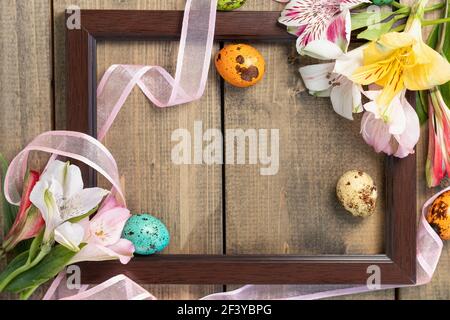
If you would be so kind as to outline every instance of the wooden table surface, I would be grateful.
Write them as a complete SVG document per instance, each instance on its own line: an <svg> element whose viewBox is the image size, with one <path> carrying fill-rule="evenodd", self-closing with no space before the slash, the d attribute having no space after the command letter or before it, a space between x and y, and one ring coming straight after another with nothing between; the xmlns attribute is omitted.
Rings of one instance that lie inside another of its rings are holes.
<svg viewBox="0 0 450 320"><path fill-rule="evenodd" d="M306 193L308 181L327 178L315 177L315 170L328 167L333 178L339 172L354 165L351 146L359 156L368 159L366 170L381 179L381 157L371 153L370 149L353 138L345 138L339 155L331 154L318 161L316 169L310 166L327 148L327 139L318 140L313 131L308 131L308 121L298 111L302 102L312 104L317 110L310 114L324 123L332 123L333 127L323 128L329 137L339 130L347 129L357 137L358 124L344 122L330 111L326 102L308 97L296 70L298 66L288 63L288 57L296 53L293 44L259 43L258 47L269 62L266 79L259 85L244 92L227 86L222 89L216 73L212 68L204 98L187 106L161 110L153 107L138 90L132 94L107 137L105 144L115 155L124 178L127 196L132 212L148 211L156 214L170 226L172 238L168 253L311 253L378 253L382 248L382 226L384 222L381 213L358 227L348 227L349 219L341 218L329 222L320 215L300 218L294 214L299 207L320 208L321 202L311 203L311 194ZM1 151L9 160L36 135L50 129L65 129L65 30L64 11L68 5L77 5L84 9L145 9L182 10L185 4L184 0L1 0L0 5L0 125ZM288 146L280 149L280 158L286 165L275 178L262 177L254 166L231 166L225 173L220 166L175 166L170 162L171 134L175 128L186 128L193 131L193 122L203 121L204 128L280 128L280 137ZM178 44L174 42L109 42L98 45L98 76L112 63L159 64L174 73ZM364 294L343 298L351 299L450 299L450 248L446 243L439 267L432 282L426 286ZM149 290L160 298L191 299L222 290L223 286L148 286ZM424 163L426 155L426 132L424 127L422 139L417 149L418 165L418 186L418 208L435 190L427 190L424 179ZM281 10L284 6L270 0L248 0L243 10ZM317 153L299 159L302 145L310 139L319 142ZM36 167L44 161L37 155L32 160ZM326 192L312 186L310 192ZM40 298L42 290L34 296ZM299 188L297 181L304 181ZM318 198L330 196L325 193Z"/></svg>

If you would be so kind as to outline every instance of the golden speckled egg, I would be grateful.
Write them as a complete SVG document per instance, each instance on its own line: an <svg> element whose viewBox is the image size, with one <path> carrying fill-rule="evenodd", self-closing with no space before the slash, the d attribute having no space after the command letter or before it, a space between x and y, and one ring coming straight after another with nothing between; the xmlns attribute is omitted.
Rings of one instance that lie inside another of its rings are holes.
<svg viewBox="0 0 450 320"><path fill-rule="evenodd" d="M259 82L263 78L265 71L265 61L259 51L253 47L245 44L233 44L225 47L215 56L215 64L218 71L225 81L236 87L247 87L252 86Z"/></svg>
<svg viewBox="0 0 450 320"><path fill-rule="evenodd" d="M339 179L336 190L338 199L345 209L354 216L359 217L367 217L372 215L375 211L377 196L377 188L372 178L367 173L357 170L353 170L346 173Z"/></svg>
<svg viewBox="0 0 450 320"><path fill-rule="evenodd" d="M432 227L439 235L443 240L450 240L450 214L449 210L450 206L450 191L447 191L438 197L429 208L427 215L427 220Z"/></svg>

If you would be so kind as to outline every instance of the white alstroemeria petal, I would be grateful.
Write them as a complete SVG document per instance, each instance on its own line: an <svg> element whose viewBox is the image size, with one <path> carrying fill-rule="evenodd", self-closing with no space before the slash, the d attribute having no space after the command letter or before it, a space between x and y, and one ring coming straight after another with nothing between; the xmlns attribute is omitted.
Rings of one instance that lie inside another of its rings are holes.
<svg viewBox="0 0 450 320"><path fill-rule="evenodd" d="M361 95L362 88L358 85L352 85L353 104L353 113L360 113L363 111L362 102L362 93Z"/></svg>
<svg viewBox="0 0 450 320"><path fill-rule="evenodd" d="M52 192L52 187L48 181L39 181L35 186L32 191L30 195L30 201L38 208L41 213L46 225L45 232L45 239L48 240L56 227L64 221L61 218L59 208L57 204L57 200ZM55 184L54 182L53 189L55 189Z"/></svg>
<svg viewBox="0 0 450 320"><path fill-rule="evenodd" d="M313 58L324 60L334 60L338 58L344 54L343 50L335 43L328 40L316 40L309 43L303 48L302 53Z"/></svg>
<svg viewBox="0 0 450 320"><path fill-rule="evenodd" d="M81 171L79 167L74 165L68 165L66 168L64 183L63 187L64 189L64 196L67 200L68 199L72 197L76 194L82 191L84 187Z"/></svg>
<svg viewBox="0 0 450 320"><path fill-rule="evenodd" d="M350 51L345 54L341 55L336 61L334 72L345 76L350 79L353 75L357 68L363 65L363 60L364 50L366 46L362 46L358 48Z"/></svg>
<svg viewBox="0 0 450 320"><path fill-rule="evenodd" d="M67 163L57 160L55 160L50 163L40 178L40 181L50 181L54 179L60 182L61 185L65 185L63 184Z"/></svg>
<svg viewBox="0 0 450 320"><path fill-rule="evenodd" d="M109 191L99 188L88 188L90 189L85 189L78 193L70 199L67 199L61 209L61 214L64 221L86 214L100 204L104 197L109 194Z"/></svg>
<svg viewBox="0 0 450 320"><path fill-rule="evenodd" d="M322 64L310 65L300 68L299 71L301 75L307 89L311 91L317 92L327 90L331 86L330 82L331 78L331 73L334 67L334 63L330 63L326 64Z"/></svg>
<svg viewBox="0 0 450 320"><path fill-rule="evenodd" d="M331 100L334 111L346 119L353 120L353 94L352 89L353 83L350 81L343 81L340 85L333 87L331 94Z"/></svg>
<svg viewBox="0 0 450 320"><path fill-rule="evenodd" d="M376 101L381 92L380 90L370 90L366 91L363 91L363 93L368 99L372 101Z"/></svg>
<svg viewBox="0 0 450 320"><path fill-rule="evenodd" d="M84 230L83 225L66 222L61 225L55 229L55 241L64 246L70 250L76 252L80 251L79 247L83 240L84 236Z"/></svg>
<svg viewBox="0 0 450 320"><path fill-rule="evenodd" d="M389 128L389 132L393 135L397 135L401 134L405 131L406 127L406 116L400 99L397 97L391 102L391 106L388 107L386 116L388 117Z"/></svg>

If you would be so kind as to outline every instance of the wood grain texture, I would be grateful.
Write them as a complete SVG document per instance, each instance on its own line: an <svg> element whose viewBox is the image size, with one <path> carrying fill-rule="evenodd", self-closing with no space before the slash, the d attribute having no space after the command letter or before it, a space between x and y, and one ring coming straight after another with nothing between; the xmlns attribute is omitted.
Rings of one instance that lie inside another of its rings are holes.
<svg viewBox="0 0 450 320"><path fill-rule="evenodd" d="M272 253L327 254L378 253L383 251L384 209L384 170L383 157L375 155L359 136L359 116L353 123L337 116L326 99L316 99L307 94L297 71L298 65L289 63L288 58L296 55L294 45L270 44L256 44L266 59L268 69L264 80L256 86L245 91L225 85L225 128L271 128L280 129L280 171L277 176L261 177L257 166L226 166L226 194L227 254L243 253L252 254L257 252ZM344 212L336 200L334 191L337 180L344 171L357 168L366 171L373 176L380 189L381 198L375 215L368 220L356 220ZM277 3L248 0L244 10L280 10L284 7ZM394 290L346 297L350 299L394 299ZM343 145L337 152L328 153L333 144ZM311 64L312 60L301 59L301 65ZM305 148L308 144L315 148Z"/></svg>
<svg viewBox="0 0 450 320"><path fill-rule="evenodd" d="M35 0L26 1L16 0L5 0L0 2L0 109L0 152L10 161L36 134L52 129L52 105L51 82L52 78L51 55L51 49L50 5L49 1ZM44 159L34 154L29 165L40 169ZM0 294L0 299L11 299L16 296ZM4 269L2 263L0 263L0 270ZM2 228L2 221L0 217L0 228Z"/></svg>
<svg viewBox="0 0 450 320"><path fill-rule="evenodd" d="M161 110L153 106L137 88L129 98L104 141L115 156L122 174L129 207L134 213L149 212L160 218L167 224L172 236L170 247L164 252L182 254L222 254L222 234L221 167L201 166L176 166L171 161L171 150L175 144L171 140L171 135L174 130L184 128L193 133L194 121L202 121L205 128L220 128L220 89L216 74L211 72L205 94L201 100L190 105ZM99 42L97 50L98 78L112 64L130 64L161 65L173 74L175 70L178 48L178 42ZM71 1L55 1L56 48L64 51L64 21L63 17L65 6L71 4L79 5L82 9L152 9L165 10L184 9L184 1ZM220 291L223 287L177 286L151 286L147 288L156 296L163 299L195 299L210 293ZM65 126L64 110L57 110L57 126ZM57 70L63 70L64 56L57 53ZM63 105L64 97L58 94L57 99ZM63 85L57 91L62 93ZM106 185L101 179L100 184Z"/></svg>
<svg viewBox="0 0 450 320"><path fill-rule="evenodd" d="M444 247L438 267L430 284L424 286L402 289L397 290L399 299L404 299L408 300L413 299L423 299L430 300L434 299L445 300L450 300L450 275L449 271L450 261L450 248L449 241L444 243ZM428 125L423 125L421 132L421 138L417 148L417 204L418 210L417 215L420 216L422 207L426 200L441 189L439 188L435 188L431 189L427 187L425 176L425 167L427 155L428 141ZM434 19L440 16L443 12L437 11L427 15L427 19ZM435 4L441 2L441 0L430 0L429 5ZM431 29L427 27L424 31L424 36L428 35ZM403 0L402 3L410 4L414 0Z"/></svg>

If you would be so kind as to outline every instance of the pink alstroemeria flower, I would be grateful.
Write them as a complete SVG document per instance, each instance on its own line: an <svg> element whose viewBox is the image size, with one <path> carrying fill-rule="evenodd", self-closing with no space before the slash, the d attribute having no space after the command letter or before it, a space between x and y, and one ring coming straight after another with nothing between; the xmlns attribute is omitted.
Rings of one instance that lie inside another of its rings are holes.
<svg viewBox="0 0 450 320"><path fill-rule="evenodd" d="M40 177L39 173L34 171L30 171L24 183L23 192L19 210L14 223L4 240L2 245L5 252L11 251L21 241L33 238L41 231L45 224L40 212L37 208L33 206L30 200L30 195Z"/></svg>
<svg viewBox="0 0 450 320"><path fill-rule="evenodd" d="M436 89L429 92L429 106L428 110L429 116L429 143L428 156L426 166L426 174L428 186L433 187L439 186L446 175L450 178L450 111L444 100L440 91Z"/></svg>
<svg viewBox="0 0 450 320"><path fill-rule="evenodd" d="M287 26L289 32L297 36L297 49L301 55L304 47L310 42L316 40L328 40L338 45L344 52L346 51L350 40L351 26L351 19L349 10L364 3L372 3L368 0L291 0L282 12L278 22Z"/></svg>
<svg viewBox="0 0 450 320"><path fill-rule="evenodd" d="M121 238L123 229L127 221L131 217L129 209L119 206L114 197L109 196L94 218L90 221L88 217L76 225L66 221L67 227L60 230L67 230L64 239L78 238L70 236L77 234L78 225L82 225L84 232L84 239L79 242L87 244L74 256L70 264L72 264L84 261L101 261L119 259L122 264L127 264L131 259L135 250L134 245L128 240Z"/></svg>
<svg viewBox="0 0 450 320"><path fill-rule="evenodd" d="M420 134L420 123L417 114L412 106L410 105L405 96L405 91L396 96L388 107L379 107L375 101L382 91L370 91L365 93L372 101L364 105L366 112L363 117L361 127L361 132L365 141L374 148L377 153L382 152L400 158L404 158L414 153L414 149L419 140Z"/></svg>

